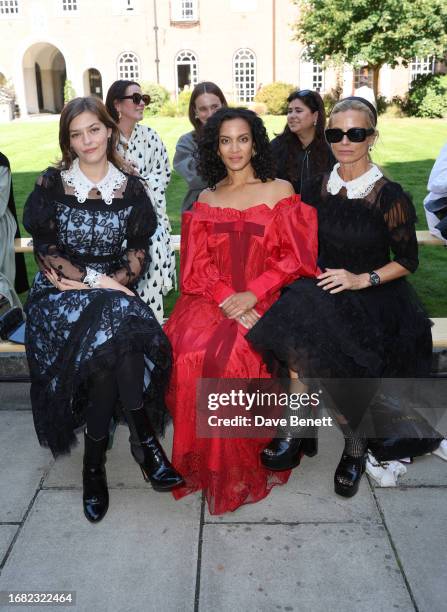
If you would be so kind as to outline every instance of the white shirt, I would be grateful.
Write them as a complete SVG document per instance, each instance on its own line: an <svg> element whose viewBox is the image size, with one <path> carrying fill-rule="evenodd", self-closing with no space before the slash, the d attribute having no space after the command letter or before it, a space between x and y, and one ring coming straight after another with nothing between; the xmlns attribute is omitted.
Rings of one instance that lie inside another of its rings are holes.
<svg viewBox="0 0 447 612"><path fill-rule="evenodd" d="M427 188L429 192L424 201L424 207L428 202L445 197L447 197L447 144L445 144L436 160L429 177ZM442 240L447 244L447 240L444 239L439 231L435 227L439 222L438 217L433 213L425 209L428 227L431 234Z"/></svg>

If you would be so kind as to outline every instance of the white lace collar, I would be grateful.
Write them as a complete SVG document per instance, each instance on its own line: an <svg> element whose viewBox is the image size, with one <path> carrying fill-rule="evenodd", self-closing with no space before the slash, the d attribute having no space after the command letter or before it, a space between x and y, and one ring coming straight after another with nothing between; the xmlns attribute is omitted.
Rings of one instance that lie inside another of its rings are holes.
<svg viewBox="0 0 447 612"><path fill-rule="evenodd" d="M383 175L377 166L373 164L369 170L357 178L350 181L344 181L337 172L341 164L337 163L334 166L327 183L327 190L332 195L336 195L344 187L346 190L348 199L356 199L366 197L372 190L375 184Z"/></svg>
<svg viewBox="0 0 447 612"><path fill-rule="evenodd" d="M79 203L84 203L86 200L90 191L94 188L100 192L102 198L107 205L111 205L113 200L114 192L124 183L126 179L125 175L112 164L108 161L108 171L105 177L97 183L90 181L81 170L79 164L79 158L75 158L70 168L61 172L61 175L66 184L74 189L74 193Z"/></svg>

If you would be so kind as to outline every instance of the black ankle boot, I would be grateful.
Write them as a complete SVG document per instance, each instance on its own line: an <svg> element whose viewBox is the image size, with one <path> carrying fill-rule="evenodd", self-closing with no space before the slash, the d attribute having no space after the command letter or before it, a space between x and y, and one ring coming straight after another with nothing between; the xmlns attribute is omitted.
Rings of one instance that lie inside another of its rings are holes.
<svg viewBox="0 0 447 612"><path fill-rule="evenodd" d="M292 469L300 464L303 454L312 457L316 455L318 451L318 440L315 433L315 437L307 438L294 438L290 436L282 438L274 438L266 448L261 452L261 463L267 468L273 471L282 471Z"/></svg>
<svg viewBox="0 0 447 612"><path fill-rule="evenodd" d="M131 411L128 415L131 420L129 424L131 431L130 444L131 442L131 451L134 458L140 466L144 478L146 482L150 482L154 490L159 491L169 491L185 483L180 475L173 467L167 458L152 429L148 416L143 408ZM136 435L137 440L133 439Z"/></svg>
<svg viewBox="0 0 447 612"><path fill-rule="evenodd" d="M84 431L84 445L83 478L83 500L84 514L89 521L95 523L100 521L105 515L108 509L109 503L109 497L107 485L105 465L108 436L99 440L94 440Z"/></svg>
<svg viewBox="0 0 447 612"><path fill-rule="evenodd" d="M346 497L352 497L357 493L362 475L366 467L366 454L359 457L353 457L344 452L343 453L334 475L334 489L337 494Z"/></svg>

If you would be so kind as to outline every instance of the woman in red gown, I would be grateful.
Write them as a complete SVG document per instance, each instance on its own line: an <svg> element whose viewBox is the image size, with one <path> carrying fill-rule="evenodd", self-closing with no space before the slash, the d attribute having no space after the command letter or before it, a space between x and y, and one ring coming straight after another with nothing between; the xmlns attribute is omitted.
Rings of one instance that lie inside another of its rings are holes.
<svg viewBox="0 0 447 612"><path fill-rule="evenodd" d="M259 453L265 445L265 438L203 438L196 435L196 387L200 378L220 378L257 379L271 377L259 355L246 343L245 334L278 297L281 288L301 276L316 276L317 222L314 210L301 202L289 182L275 179L269 142L261 119L249 110L223 108L215 113L206 123L200 145L200 174L207 179L210 189L203 191L191 210L183 214L181 258L181 295L164 329L173 346L174 366L167 401L174 418L173 464L184 476L185 485L172 493L177 499L193 491L204 490L210 512L215 515L234 510L242 504L257 501L265 497L273 486L287 482L290 473L269 471L260 464Z"/></svg>

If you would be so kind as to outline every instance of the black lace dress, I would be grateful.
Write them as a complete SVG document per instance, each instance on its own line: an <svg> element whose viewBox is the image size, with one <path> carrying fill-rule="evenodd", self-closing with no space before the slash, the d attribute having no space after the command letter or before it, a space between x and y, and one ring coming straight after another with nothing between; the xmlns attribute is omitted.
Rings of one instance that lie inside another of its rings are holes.
<svg viewBox="0 0 447 612"><path fill-rule="evenodd" d="M429 376L432 353L431 325L412 287L402 278L377 286L355 291L346 290L332 295L317 285L317 279L301 278L285 289L281 297L249 332L246 337L264 356L270 367L287 376L288 367L299 373L299 377L352 378L406 377ZM308 183L302 193L302 200L318 209L319 268L342 268L357 274L376 270L391 261L390 252L394 254L394 260L413 273L418 264L418 250L415 229L416 216L414 206L399 184L389 181L383 177L376 182L372 192L363 199L348 199L344 188L336 195L329 194L326 188L329 174L315 178Z"/></svg>
<svg viewBox="0 0 447 612"><path fill-rule="evenodd" d="M143 352L145 361L144 404L156 430L162 432L167 415L163 399L164 388L170 372L171 358L170 345L151 309L137 296L133 297L113 289L95 289L60 291L51 284L40 270L36 276L25 307L27 317L26 332L26 350L32 380L31 395L34 422L39 441L56 455L67 452L76 442L74 431L85 423L88 406L88 386L90 377L103 368L114 369L122 356L131 351ZM61 275L72 280L82 280L88 267L109 275L132 288L147 269L149 238L156 229L156 217L143 185L137 178L129 176L115 193L111 205L106 204L94 189L90 192L86 201L81 203L62 179L59 170L49 169L39 179L24 208L24 225L33 237L35 256L41 270L46 267L58 270Z"/></svg>

